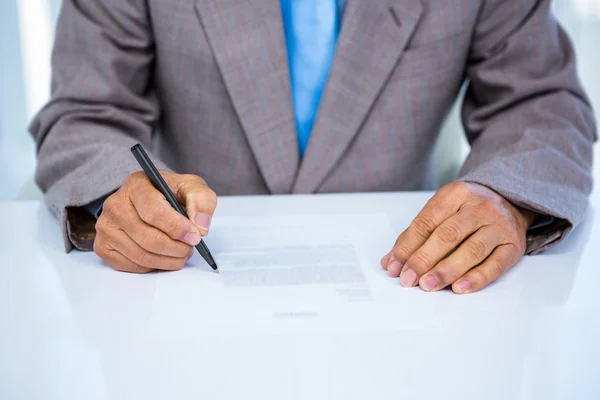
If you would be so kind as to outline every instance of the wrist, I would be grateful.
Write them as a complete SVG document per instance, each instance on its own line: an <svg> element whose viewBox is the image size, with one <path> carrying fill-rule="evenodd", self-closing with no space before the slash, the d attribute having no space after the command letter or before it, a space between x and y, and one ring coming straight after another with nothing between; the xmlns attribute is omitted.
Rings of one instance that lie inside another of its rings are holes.
<svg viewBox="0 0 600 400"><path fill-rule="evenodd" d="M525 223L526 228L529 229L533 224L538 217L538 215L536 212L526 209L517 207L518 212L521 214Z"/></svg>

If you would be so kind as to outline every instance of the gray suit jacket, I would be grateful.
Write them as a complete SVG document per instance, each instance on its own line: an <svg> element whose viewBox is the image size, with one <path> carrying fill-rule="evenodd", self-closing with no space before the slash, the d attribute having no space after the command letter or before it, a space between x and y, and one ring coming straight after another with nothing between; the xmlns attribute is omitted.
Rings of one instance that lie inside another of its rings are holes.
<svg viewBox="0 0 600 400"><path fill-rule="evenodd" d="M529 252L536 252L561 240L584 216L592 183L590 171L596 131L593 113L577 77L575 55L568 37L550 13L550 0L349 0L344 15L335 58L305 157L299 159L285 43L279 0L64 0L53 53L52 97L30 126L38 148L37 182L63 226L66 248L91 249L94 222L80 208L117 189L127 175L140 168L128 150L136 141L154 149L153 158L160 167L202 176L219 195L421 190L426 188L432 150L441 125L465 79L469 84L462 115L465 131L472 148L459 178L489 186L516 204L556 218L553 226L530 240Z"/></svg>

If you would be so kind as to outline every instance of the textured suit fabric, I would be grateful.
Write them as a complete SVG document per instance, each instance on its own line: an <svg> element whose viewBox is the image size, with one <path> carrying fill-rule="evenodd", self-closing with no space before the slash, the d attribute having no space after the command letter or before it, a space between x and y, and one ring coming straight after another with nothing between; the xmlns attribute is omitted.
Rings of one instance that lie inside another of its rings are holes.
<svg viewBox="0 0 600 400"><path fill-rule="evenodd" d="M305 155L299 160L280 0L64 0L52 58L52 97L30 126L38 148L37 182L61 223L67 251L73 247L71 216L81 207L117 189L128 174L139 169L128 148L138 142L154 150L152 157L160 167L201 176L220 195L427 190L432 150L441 125L464 82L469 84L462 113L465 131L472 147L459 179L485 184L516 204L555 217L555 229L528 249L532 254L559 242L584 216L592 186L591 169L596 130L593 113L576 74L575 55L569 39L550 12L550 0L397 0L349 1L345 9L333 64ZM89 242L77 246L89 251Z"/></svg>

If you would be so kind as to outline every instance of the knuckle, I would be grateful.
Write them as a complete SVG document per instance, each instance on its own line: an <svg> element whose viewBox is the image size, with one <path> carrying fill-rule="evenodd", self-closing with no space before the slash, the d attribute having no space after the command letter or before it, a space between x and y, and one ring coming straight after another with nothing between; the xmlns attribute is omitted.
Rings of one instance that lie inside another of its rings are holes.
<svg viewBox="0 0 600 400"><path fill-rule="evenodd" d="M477 287L482 287L486 285L491 282L491 278L488 273L486 273L483 269L479 268L479 269L472 270L470 274L470 279L474 282L475 282Z"/></svg>
<svg viewBox="0 0 600 400"><path fill-rule="evenodd" d="M523 240L517 240L513 242L511 242L505 245L507 249L509 254L513 255L514 258L518 258L515 256L519 256L519 258L523 256L526 250L527 244L526 238L521 239ZM518 262L511 259L511 263L512 265L512 261L516 262Z"/></svg>
<svg viewBox="0 0 600 400"><path fill-rule="evenodd" d="M148 266L149 259L151 258L150 256L150 252L149 252L145 250L141 250L139 256L138 255L138 260L136 264L138 264L138 266Z"/></svg>
<svg viewBox="0 0 600 400"><path fill-rule="evenodd" d="M130 182L136 182L140 180L144 180L148 179L146 175L143 171L136 171L129 175L126 179L129 179Z"/></svg>
<svg viewBox="0 0 600 400"><path fill-rule="evenodd" d="M112 214L115 212L118 207L117 206L118 201L115 195L111 195L103 202L102 207L102 211L101 215Z"/></svg>
<svg viewBox="0 0 600 400"><path fill-rule="evenodd" d="M438 228L439 232L438 236L440 241L444 244L455 244L461 240L462 234L460 227L454 223L448 223L443 225Z"/></svg>
<svg viewBox="0 0 600 400"><path fill-rule="evenodd" d="M448 191L452 193L466 195L471 193L471 188L469 184L465 182L458 181L454 181L447 185L448 189Z"/></svg>
<svg viewBox="0 0 600 400"><path fill-rule="evenodd" d="M183 218L172 218L169 222L169 227L168 227L166 232L168 236L174 239L178 240L182 238L185 234L187 231L186 229L184 233L184 225L182 219Z"/></svg>
<svg viewBox="0 0 600 400"><path fill-rule="evenodd" d="M484 257L488 252L488 246L485 242L480 239L476 238L471 238L466 245L465 250L469 259L480 259Z"/></svg>
<svg viewBox="0 0 600 400"><path fill-rule="evenodd" d="M477 207L480 213L485 214L495 213L497 212L496 205L491 199L485 198L484 197L479 203Z"/></svg>
<svg viewBox="0 0 600 400"><path fill-rule="evenodd" d="M197 176L189 174L184 175L180 175L178 180L178 184L176 190L178 191L182 191L185 193L193 192L200 186L206 186L203 180Z"/></svg>
<svg viewBox="0 0 600 400"><path fill-rule="evenodd" d="M489 282L497 277L498 277L504 273L504 268L502 263L498 259L494 258L490 260L489 267L489 271L490 278Z"/></svg>
<svg viewBox="0 0 600 400"><path fill-rule="evenodd" d="M412 225L413 230L416 234L422 238L428 238L435 228L435 223L430 217L426 216L417 216L413 222Z"/></svg>
<svg viewBox="0 0 600 400"><path fill-rule="evenodd" d="M488 285L501 275L505 271L498 259L489 259L487 263L482 268L478 268L472 271L472 275L477 282L479 282L481 287Z"/></svg>
<svg viewBox="0 0 600 400"><path fill-rule="evenodd" d="M162 208L162 204L156 200L151 200L146 206L139 210L140 216L144 221L153 226L157 226L161 221L163 217L161 210Z"/></svg>
<svg viewBox="0 0 600 400"><path fill-rule="evenodd" d="M206 201L213 207L211 208L216 208L217 202L218 202L218 198L216 192L213 190L209 188L207 188L206 193Z"/></svg>
<svg viewBox="0 0 600 400"><path fill-rule="evenodd" d="M105 217L104 217L101 215L99 219L97 221L95 225L96 238L97 237L105 234L106 230Z"/></svg>
<svg viewBox="0 0 600 400"><path fill-rule="evenodd" d="M421 273L429 270L433 267L433 263L431 259L430 259L428 255L422 252L416 252L410 259L407 263L417 273L421 272Z"/></svg>
<svg viewBox="0 0 600 400"><path fill-rule="evenodd" d="M126 177L122 186L128 188L135 187L140 180L145 178L145 176L143 172L142 171L138 171L131 174Z"/></svg>
<svg viewBox="0 0 600 400"><path fill-rule="evenodd" d="M408 234L409 234L409 230L408 229L404 229L406 230L403 230L396 240L395 242L395 246L396 245L400 244L404 239L405 241Z"/></svg>
<svg viewBox="0 0 600 400"><path fill-rule="evenodd" d="M465 183L460 181L455 181L450 183L445 187L447 187L453 191L460 190L465 186Z"/></svg>
<svg viewBox="0 0 600 400"><path fill-rule="evenodd" d="M441 284L445 286L453 283L465 273L461 266L447 259L440 262L436 268L440 277Z"/></svg>
<svg viewBox="0 0 600 400"><path fill-rule="evenodd" d="M163 245L161 238L162 237L161 232L157 230L153 230L149 229L144 235L141 241L141 247L147 250L152 251L156 253L160 253L164 246Z"/></svg>
<svg viewBox="0 0 600 400"><path fill-rule="evenodd" d="M123 187L128 187L132 185L135 181L137 172L127 176L123 182Z"/></svg>
<svg viewBox="0 0 600 400"><path fill-rule="evenodd" d="M197 175L191 174L184 174L180 175L182 182L194 182L198 183L205 184L205 182L202 178Z"/></svg>
<svg viewBox="0 0 600 400"><path fill-rule="evenodd" d="M135 176L136 173L134 172L133 174L129 175L126 176L124 182L123 180L123 184L120 186L123 188L127 188L132 187L136 179Z"/></svg>
<svg viewBox="0 0 600 400"><path fill-rule="evenodd" d="M200 208L207 211L211 211L215 209L217 205L217 194L211 189L205 185L200 186L202 187L187 191L186 198L186 204L196 204L200 205Z"/></svg>
<svg viewBox="0 0 600 400"><path fill-rule="evenodd" d="M409 258L411 254L409 250L406 246L402 244L397 244L394 248L392 252L394 258L399 261L404 262Z"/></svg>

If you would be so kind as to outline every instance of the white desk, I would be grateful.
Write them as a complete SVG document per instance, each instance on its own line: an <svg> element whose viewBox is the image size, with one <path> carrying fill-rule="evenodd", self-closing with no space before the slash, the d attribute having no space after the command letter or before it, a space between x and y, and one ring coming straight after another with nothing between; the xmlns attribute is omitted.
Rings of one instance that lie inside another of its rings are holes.
<svg viewBox="0 0 600 400"><path fill-rule="evenodd" d="M56 219L39 203L0 203L0 399L14 399L238 399L534 399L600 399L600 279L598 206L597 195L585 223L562 245L542 255L527 258L493 285L475 295L457 296L448 291L429 293L414 289L436 309L438 327L384 334L375 342L357 334L317 336L299 335L284 338L263 336L225 337L209 342L182 334L168 339L148 332L156 274L140 276L118 273L105 266L91 253L64 254ZM397 233L404 229L431 194L406 194L248 198L222 198L216 216L300 213L349 213L377 208L388 214ZM388 318L400 318L411 304L398 304L397 313ZM181 303L178 312L195 313L193 308Z"/></svg>

